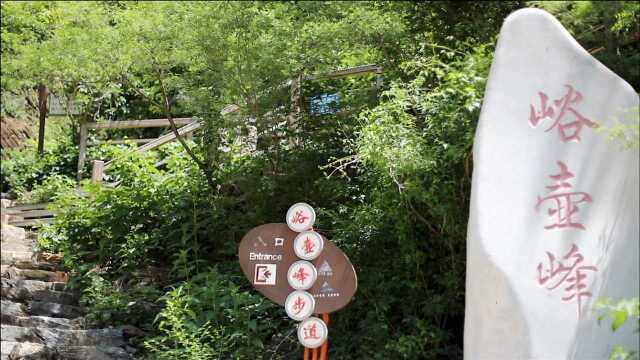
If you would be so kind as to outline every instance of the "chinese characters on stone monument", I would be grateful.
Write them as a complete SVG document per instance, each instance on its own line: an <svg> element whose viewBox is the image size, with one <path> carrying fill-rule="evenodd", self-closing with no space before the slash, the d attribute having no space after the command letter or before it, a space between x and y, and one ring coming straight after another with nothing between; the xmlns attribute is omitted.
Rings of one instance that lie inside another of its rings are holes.
<svg viewBox="0 0 640 360"><path fill-rule="evenodd" d="M552 183L546 186L547 194L543 196L538 195L535 210L538 214L546 204L546 214L552 222L543 228L549 230L555 229L566 230L576 229L585 231L585 227L578 218L579 205L585 205L592 202L592 198L589 193L582 191L574 191L570 181L576 177L563 161L558 160L559 173L549 175ZM561 301L569 302L575 300L577 304L577 314L580 319L582 312L582 297L591 297L592 293L588 291L586 281L588 272L597 272L597 267L583 264L584 256L580 253L577 245L573 244L568 253L559 260L550 252L546 252L548 264L545 268L540 262L537 267L537 278L538 284L551 291L563 286L565 294ZM576 107L583 99L583 95L570 85L565 85L567 91L564 96L549 102L549 96L543 92L538 92L540 103L539 110L531 103L530 110L529 122L535 129L542 121L550 123L545 132L548 132L557 127L560 139L563 143L581 141L580 134L583 127L594 128L596 124L581 114Z"/></svg>
<svg viewBox="0 0 640 360"><path fill-rule="evenodd" d="M575 228L585 230L584 225L578 222L575 218L579 210L578 204L592 202L591 195L585 192L569 191L573 186L567 180L574 178L574 174L569 171L567 166L561 161L556 161L561 171L557 174L549 176L555 183L546 187L548 191L546 196L542 197L538 196L536 207L535 208L537 213L545 202L551 202L551 206L547 210L547 215L553 219L553 223L544 227L545 229L564 228Z"/></svg>
<svg viewBox="0 0 640 360"><path fill-rule="evenodd" d="M583 264L584 258L580 252L577 245L573 244L570 250L562 259L558 260L554 254L546 252L548 264L545 268L541 262L537 265L538 275L538 284L551 291L562 286L566 295L561 300L568 302L575 300L577 304L578 317L581 317L581 311L582 297L591 297L592 293L586 290L587 286L584 282L587 277L587 272L597 272L597 267Z"/></svg>
<svg viewBox="0 0 640 360"><path fill-rule="evenodd" d="M567 92L564 96L549 103L549 96L543 92L538 93L540 100L540 108L536 109L533 104L530 104L530 114L529 121L532 126L536 127L542 122L546 121L550 123L545 132L548 132L557 127L561 141L566 142L573 141L580 142L580 133L585 126L591 128L597 127L595 123L584 116L577 110L575 106L582 101L583 97L581 93L577 91L570 85L565 85Z"/></svg>

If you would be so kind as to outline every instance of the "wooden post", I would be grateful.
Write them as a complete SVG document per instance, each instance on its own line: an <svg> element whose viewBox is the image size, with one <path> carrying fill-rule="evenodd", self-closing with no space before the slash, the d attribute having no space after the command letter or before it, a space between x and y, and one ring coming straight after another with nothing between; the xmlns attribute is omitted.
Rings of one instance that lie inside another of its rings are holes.
<svg viewBox="0 0 640 360"><path fill-rule="evenodd" d="M79 143L78 168L77 171L77 180L81 182L82 176L82 170L84 165L86 153L87 141L88 132L87 129L87 124L83 124L80 126Z"/></svg>
<svg viewBox="0 0 640 360"><path fill-rule="evenodd" d="M39 122L38 147L38 152L41 156L44 152L44 145L45 127L46 117L48 110L48 105L49 91L46 85L40 84L38 87L38 100Z"/></svg>
<svg viewBox="0 0 640 360"><path fill-rule="evenodd" d="M103 179L104 175L104 161L100 160L94 160L93 163L92 175L91 179L93 183L101 183Z"/></svg>

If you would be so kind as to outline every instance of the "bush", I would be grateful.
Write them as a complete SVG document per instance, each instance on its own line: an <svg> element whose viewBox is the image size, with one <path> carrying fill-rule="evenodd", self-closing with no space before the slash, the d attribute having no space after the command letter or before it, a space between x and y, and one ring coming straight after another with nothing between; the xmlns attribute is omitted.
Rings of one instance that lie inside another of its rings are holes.
<svg viewBox="0 0 640 360"><path fill-rule="evenodd" d="M54 200L48 197L52 194L44 188L52 189L57 187L65 188L75 176L78 152L77 147L69 141L56 144L52 149L46 149L43 155L37 154L34 143L23 149L3 150L0 171L1 184L2 192L8 192L21 201L43 201ZM28 193L48 178L55 175L57 179L51 180L34 196L30 197Z"/></svg>
<svg viewBox="0 0 640 360"><path fill-rule="evenodd" d="M190 280L168 292L162 299L166 302L164 309L155 317L160 335L145 341L145 348L149 351L151 359L223 359L227 358L240 359L264 358L267 346L274 334L283 329L288 322L272 318L273 313L280 309L262 296L244 291L226 276L213 269L199 274Z"/></svg>
<svg viewBox="0 0 640 360"><path fill-rule="evenodd" d="M85 320L92 327L104 327L112 325L127 324L133 325L148 331L152 331L151 320L158 309L153 304L161 294L155 287L138 284L127 286L120 281L116 281L116 285L95 273L89 273L84 279L87 283L83 289L80 303L89 310Z"/></svg>

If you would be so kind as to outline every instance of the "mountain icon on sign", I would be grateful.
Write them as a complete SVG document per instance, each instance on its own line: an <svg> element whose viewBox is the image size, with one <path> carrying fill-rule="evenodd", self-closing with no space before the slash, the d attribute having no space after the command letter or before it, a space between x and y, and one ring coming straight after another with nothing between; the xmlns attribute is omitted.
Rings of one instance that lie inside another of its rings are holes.
<svg viewBox="0 0 640 360"><path fill-rule="evenodd" d="M322 286L320 290L320 293L326 294L327 293L333 293L334 291L334 289L325 281Z"/></svg>
<svg viewBox="0 0 640 360"><path fill-rule="evenodd" d="M319 269L318 270L318 275L321 276L332 276L333 274L332 268L330 266L326 260L321 264L321 265Z"/></svg>

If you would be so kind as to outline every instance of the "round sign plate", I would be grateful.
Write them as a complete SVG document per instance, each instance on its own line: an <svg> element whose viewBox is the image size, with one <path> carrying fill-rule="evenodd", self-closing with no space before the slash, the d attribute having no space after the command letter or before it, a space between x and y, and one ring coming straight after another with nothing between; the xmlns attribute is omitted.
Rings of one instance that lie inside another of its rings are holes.
<svg viewBox="0 0 640 360"><path fill-rule="evenodd" d="M318 257L322 251L324 246L324 242L322 236L318 233L314 231L306 231L301 233L295 238L294 243L294 251L298 257L304 260L312 260Z"/></svg>
<svg viewBox="0 0 640 360"><path fill-rule="evenodd" d="M284 305L286 297L294 290L288 283L287 274L289 267L299 259L294 252L293 242L298 233L290 230L286 224L280 223L272 223L258 226L252 229L245 235L240 243L238 255L241 268L245 276L258 291L271 300L280 305ZM323 235L324 248L321 254L315 259L310 261L317 269L317 279L314 285L307 290L315 299L315 314L332 313L347 305L357 290L357 277L353 266L346 255Z"/></svg>
<svg viewBox="0 0 640 360"><path fill-rule="evenodd" d="M328 335L328 329L324 321L316 317L310 317L301 322L298 326L297 334L300 343L304 346L308 348L317 348L321 346L327 339Z"/></svg>
<svg viewBox="0 0 640 360"><path fill-rule="evenodd" d="M316 216L314 209L310 205L301 202L293 205L288 209L286 216L286 223L290 229L296 232L300 232L311 229L314 224Z"/></svg>
<svg viewBox="0 0 640 360"><path fill-rule="evenodd" d="M290 318L297 321L301 321L307 318L312 315L315 307L315 300L311 294L305 291L298 290L293 292L286 298L284 307L287 314Z"/></svg>
<svg viewBox="0 0 640 360"><path fill-rule="evenodd" d="M313 286L317 278L317 271L314 265L307 261L303 260L299 260L292 264L289 269L287 274L287 278L289 285L293 288L297 290L307 290Z"/></svg>

